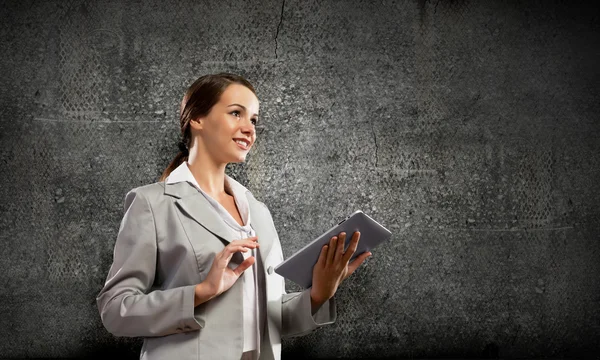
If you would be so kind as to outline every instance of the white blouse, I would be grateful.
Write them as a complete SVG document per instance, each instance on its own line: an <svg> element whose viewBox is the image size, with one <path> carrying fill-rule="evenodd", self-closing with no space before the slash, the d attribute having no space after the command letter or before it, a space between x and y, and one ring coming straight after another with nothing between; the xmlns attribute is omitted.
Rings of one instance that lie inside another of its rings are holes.
<svg viewBox="0 0 600 360"><path fill-rule="evenodd" d="M165 183L174 183L183 181L187 181L197 188L213 206L214 209L229 227L231 235L231 240L238 240L250 237L255 236L254 230L251 226L251 222L248 202L245 193L248 190L241 184L225 174L225 188L230 190L233 195L238 209L244 224L242 227L221 204L201 189L198 183L189 169L187 162L185 161L171 172L167 178ZM257 286L259 282L257 278L257 266L260 259L260 253L255 249L250 249L250 251L242 252L244 259L254 255L256 259L252 266L245 270L242 276L244 283L244 295L243 304L244 328L243 332L244 338L244 344L243 351L244 353L259 349L261 338L264 328L264 321L260 321L260 317L263 313L260 310ZM230 262L229 267L234 269L236 265Z"/></svg>

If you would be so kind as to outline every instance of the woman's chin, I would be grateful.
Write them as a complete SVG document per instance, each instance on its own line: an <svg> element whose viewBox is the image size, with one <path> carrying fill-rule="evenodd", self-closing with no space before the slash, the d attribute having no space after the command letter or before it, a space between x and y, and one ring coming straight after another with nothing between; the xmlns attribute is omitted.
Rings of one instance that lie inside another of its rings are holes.
<svg viewBox="0 0 600 360"><path fill-rule="evenodd" d="M231 162L239 163L242 163L246 161L246 154L242 154L244 155L238 155L236 159Z"/></svg>

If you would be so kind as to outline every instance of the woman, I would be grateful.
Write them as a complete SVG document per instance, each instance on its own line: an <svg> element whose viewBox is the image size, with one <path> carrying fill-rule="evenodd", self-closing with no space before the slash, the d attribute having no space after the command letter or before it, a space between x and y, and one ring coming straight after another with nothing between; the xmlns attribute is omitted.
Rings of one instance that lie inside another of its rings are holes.
<svg viewBox="0 0 600 360"><path fill-rule="evenodd" d="M265 204L255 199L250 191L225 173L227 163L245 161L246 155L256 140L255 126L258 120L259 101L251 84L242 77L227 73L201 76L188 89L181 104L180 117L181 133L180 152L167 168L158 182L134 188L125 196L124 215L115 244L112 264L104 286L96 298L102 321L107 330L117 336L144 337L140 359L280 359L282 337L304 335L323 325L335 323L336 311L334 295L340 283L357 269L371 253L364 252L349 264L349 259L356 250L360 234L356 232L344 253L345 234L334 237L323 248L313 271L313 285L304 291L286 294L284 279L273 271L273 267L283 261L281 246L271 215Z"/></svg>

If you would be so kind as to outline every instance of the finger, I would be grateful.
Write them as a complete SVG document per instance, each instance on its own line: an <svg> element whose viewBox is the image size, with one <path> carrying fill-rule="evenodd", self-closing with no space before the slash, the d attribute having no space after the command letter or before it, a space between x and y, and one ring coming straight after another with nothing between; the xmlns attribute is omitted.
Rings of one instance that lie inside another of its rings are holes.
<svg viewBox="0 0 600 360"><path fill-rule="evenodd" d="M326 265L332 264L335 253L335 249L337 238L336 236L335 236L330 239L330 240L328 248Z"/></svg>
<svg viewBox="0 0 600 360"><path fill-rule="evenodd" d="M231 259L236 252L240 252L245 253L249 251L249 249L243 246L227 246L221 251L220 255L220 259L226 261L227 265Z"/></svg>
<svg viewBox="0 0 600 360"><path fill-rule="evenodd" d="M334 258L333 262L338 263L342 258L344 251L344 247L346 238L346 234L345 232L341 232L338 240Z"/></svg>
<svg viewBox="0 0 600 360"><path fill-rule="evenodd" d="M317 261L317 264L321 265L325 265L326 261L327 261L328 245L324 245L321 250L319 257Z"/></svg>
<svg viewBox="0 0 600 360"><path fill-rule="evenodd" d="M229 245L225 247L222 252L227 255L232 254L239 251L244 252L250 251L248 250L250 249L246 246L242 245L233 246Z"/></svg>
<svg viewBox="0 0 600 360"><path fill-rule="evenodd" d="M257 248L261 245L260 244L256 242L251 242L252 241L248 242L244 242L239 245L241 245L248 248Z"/></svg>
<svg viewBox="0 0 600 360"><path fill-rule="evenodd" d="M232 251L234 252L239 251L241 250L236 250L242 248L247 250L250 249L258 248L258 243L248 243L250 242L234 243L233 242L229 244L223 249L226 250L231 251L232 249L236 249Z"/></svg>
<svg viewBox="0 0 600 360"><path fill-rule="evenodd" d="M225 246L237 246L242 245L250 247L256 247L258 244L258 242L254 242L256 241L241 239L243 240L235 240L228 242L230 243Z"/></svg>
<svg viewBox="0 0 600 360"><path fill-rule="evenodd" d="M227 246L234 245L246 245L254 247L261 245L255 240L241 239L243 240L234 240L230 242ZM248 238L251 239L253 238Z"/></svg>
<svg viewBox="0 0 600 360"><path fill-rule="evenodd" d="M250 241L256 241L258 237L257 236L254 236L250 237L241 239L233 240L229 243L241 242Z"/></svg>
<svg viewBox="0 0 600 360"><path fill-rule="evenodd" d="M215 266L219 269L223 269L227 267L233 255L233 253L227 254L224 250L218 253L217 253L213 261L213 265L211 266Z"/></svg>
<svg viewBox="0 0 600 360"><path fill-rule="evenodd" d="M254 264L255 260L255 258L256 257L252 256L246 259L236 267L233 271L238 277L247 269Z"/></svg>
<svg viewBox="0 0 600 360"><path fill-rule="evenodd" d="M358 256L351 262L349 263L348 268L348 272L346 276L347 277L351 275L368 257L372 256L372 253L371 253L367 251Z"/></svg>
<svg viewBox="0 0 600 360"><path fill-rule="evenodd" d="M355 231L346 251L344 255L343 260L346 264L348 262L355 252L357 248L360 236L360 232L356 231Z"/></svg>

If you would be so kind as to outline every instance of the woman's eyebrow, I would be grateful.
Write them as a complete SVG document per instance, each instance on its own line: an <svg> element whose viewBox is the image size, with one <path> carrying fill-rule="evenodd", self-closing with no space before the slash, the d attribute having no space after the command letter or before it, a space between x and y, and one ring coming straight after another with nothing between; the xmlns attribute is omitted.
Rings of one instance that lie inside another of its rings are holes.
<svg viewBox="0 0 600 360"><path fill-rule="evenodd" d="M234 106L236 105L242 107L245 111L247 110L246 107L240 104L235 103L230 105L229 105L226 107ZM259 115L255 113L254 115L258 116Z"/></svg>

